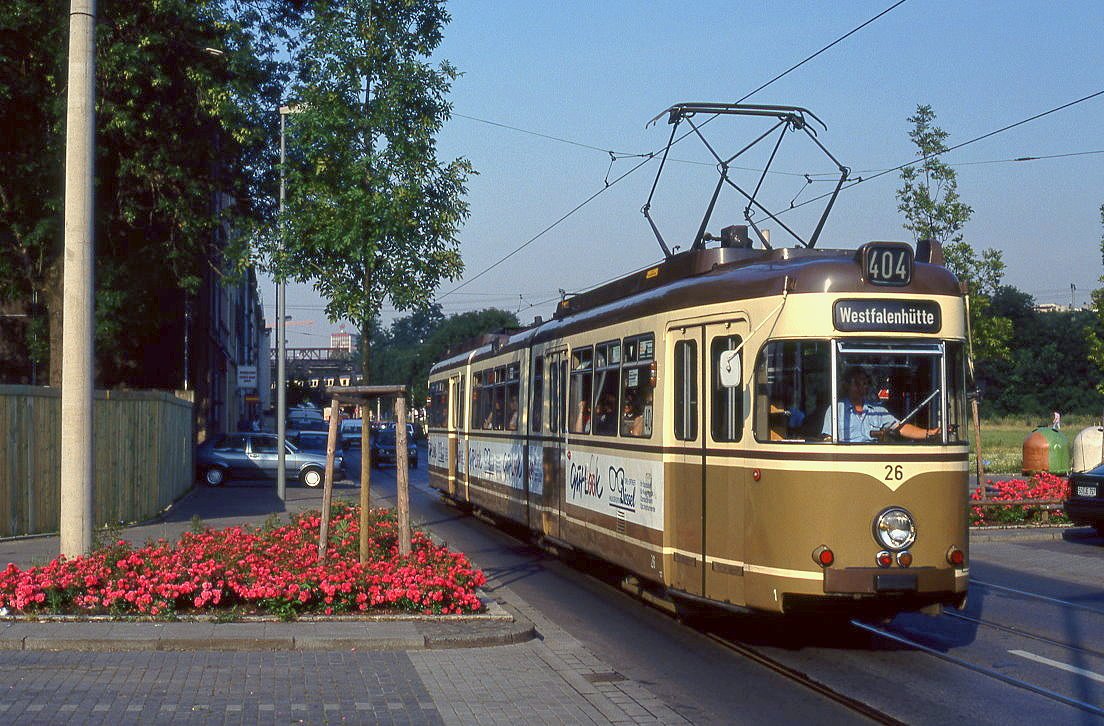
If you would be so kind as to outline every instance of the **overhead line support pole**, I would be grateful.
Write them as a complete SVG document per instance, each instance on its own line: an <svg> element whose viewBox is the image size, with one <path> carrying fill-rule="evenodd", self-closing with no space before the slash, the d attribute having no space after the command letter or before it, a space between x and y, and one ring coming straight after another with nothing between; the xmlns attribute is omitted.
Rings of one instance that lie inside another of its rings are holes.
<svg viewBox="0 0 1104 726"><path fill-rule="evenodd" d="M93 492L94 277L95 41L95 0L71 0L65 170L61 419L60 506L60 553L68 557L89 554L92 545Z"/></svg>

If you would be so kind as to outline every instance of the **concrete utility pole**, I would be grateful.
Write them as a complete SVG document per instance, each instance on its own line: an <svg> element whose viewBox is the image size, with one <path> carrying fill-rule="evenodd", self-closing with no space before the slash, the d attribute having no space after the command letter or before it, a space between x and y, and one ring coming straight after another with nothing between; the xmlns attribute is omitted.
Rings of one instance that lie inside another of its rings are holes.
<svg viewBox="0 0 1104 726"><path fill-rule="evenodd" d="M93 342L94 326L94 211L95 45L95 0L71 0L65 172L62 383L60 430L61 434L60 497L60 553L69 557L87 554L92 547L93 433L93 394L94 372Z"/></svg>

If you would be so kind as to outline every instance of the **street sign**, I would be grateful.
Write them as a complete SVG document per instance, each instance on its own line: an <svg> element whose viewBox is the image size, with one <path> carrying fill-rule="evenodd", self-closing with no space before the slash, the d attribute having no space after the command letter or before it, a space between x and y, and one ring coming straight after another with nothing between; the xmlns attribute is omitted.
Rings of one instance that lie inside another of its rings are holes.
<svg viewBox="0 0 1104 726"><path fill-rule="evenodd" d="M238 375L237 386L240 389L255 389L257 386L257 366L239 366L237 370L237 377Z"/></svg>

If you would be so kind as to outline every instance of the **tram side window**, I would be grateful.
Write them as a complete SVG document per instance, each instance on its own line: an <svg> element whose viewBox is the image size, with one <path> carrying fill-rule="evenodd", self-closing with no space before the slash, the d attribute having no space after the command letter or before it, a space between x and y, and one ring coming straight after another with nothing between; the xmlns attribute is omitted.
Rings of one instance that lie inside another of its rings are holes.
<svg viewBox="0 0 1104 726"><path fill-rule="evenodd" d="M471 424L473 429L488 429L492 427L493 417L494 371L489 369L475 374L472 391L472 417Z"/></svg>
<svg viewBox="0 0 1104 726"><path fill-rule="evenodd" d="M755 372L754 407L753 425L756 441L801 442L821 439L820 430L830 394L830 349L825 341L791 341L771 341L761 351Z"/></svg>
<svg viewBox="0 0 1104 726"><path fill-rule="evenodd" d="M506 402L504 412L504 426L506 430L516 431L518 427L519 415L519 387L520 383L519 364L514 363L507 366L505 370L505 386L504 384Z"/></svg>
<svg viewBox="0 0 1104 726"><path fill-rule="evenodd" d="M574 350L571 355L571 373L569 387L569 428L572 433L591 433L591 416L590 403L591 399L593 370L592 349L588 347Z"/></svg>
<svg viewBox="0 0 1104 726"><path fill-rule="evenodd" d="M674 353L674 406L672 414L675 439L694 441L697 437L697 411L698 407L697 390L697 353L695 341L680 341L675 344Z"/></svg>
<svg viewBox="0 0 1104 726"><path fill-rule="evenodd" d="M556 361L549 356L549 406L550 410L548 422L548 432L555 434L563 433L565 429L565 420L564 401L566 382L566 361Z"/></svg>
<svg viewBox="0 0 1104 726"><path fill-rule="evenodd" d="M453 420L455 424L455 428L459 429L463 428L464 414L464 405L466 401L465 392L465 378L462 376L457 379L456 390L456 405L454 411L454 416Z"/></svg>
<svg viewBox="0 0 1104 726"><path fill-rule="evenodd" d="M532 385L531 389L531 407L530 411L531 431L535 432L539 432L542 426L543 400L543 358L539 357L534 359L534 368Z"/></svg>
<svg viewBox="0 0 1104 726"><path fill-rule="evenodd" d="M618 428L618 400L621 358L621 345L620 340L597 345L595 355L595 377L593 411L593 432L598 435L616 436Z"/></svg>
<svg viewBox="0 0 1104 726"><path fill-rule="evenodd" d="M431 427L440 428L445 427L447 423L447 411L448 407L447 384L445 381L438 381L430 385L430 393L429 424Z"/></svg>
<svg viewBox="0 0 1104 726"><path fill-rule="evenodd" d="M947 342L946 347L947 413L947 441L955 443L965 443L968 439L967 425L966 376L965 352L962 342Z"/></svg>
<svg viewBox="0 0 1104 726"><path fill-rule="evenodd" d="M654 337L649 334L625 339L623 346L622 389L620 422L620 432L622 436L647 438L652 436L654 387L656 374Z"/></svg>
<svg viewBox="0 0 1104 726"><path fill-rule="evenodd" d="M726 351L737 350L740 344L740 336L723 336L712 339L710 356L712 375L712 406L711 429L714 441L723 442L740 441L742 434L742 409L743 391L741 386L725 387L720 380L721 356Z"/></svg>

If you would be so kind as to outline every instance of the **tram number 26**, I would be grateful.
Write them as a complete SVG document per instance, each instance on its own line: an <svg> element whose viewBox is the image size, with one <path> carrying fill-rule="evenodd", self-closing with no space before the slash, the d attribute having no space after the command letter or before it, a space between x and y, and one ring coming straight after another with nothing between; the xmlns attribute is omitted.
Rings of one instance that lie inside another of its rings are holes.
<svg viewBox="0 0 1104 726"><path fill-rule="evenodd" d="M903 468L901 465L893 465L885 464L885 474L884 481L900 481L904 479Z"/></svg>

